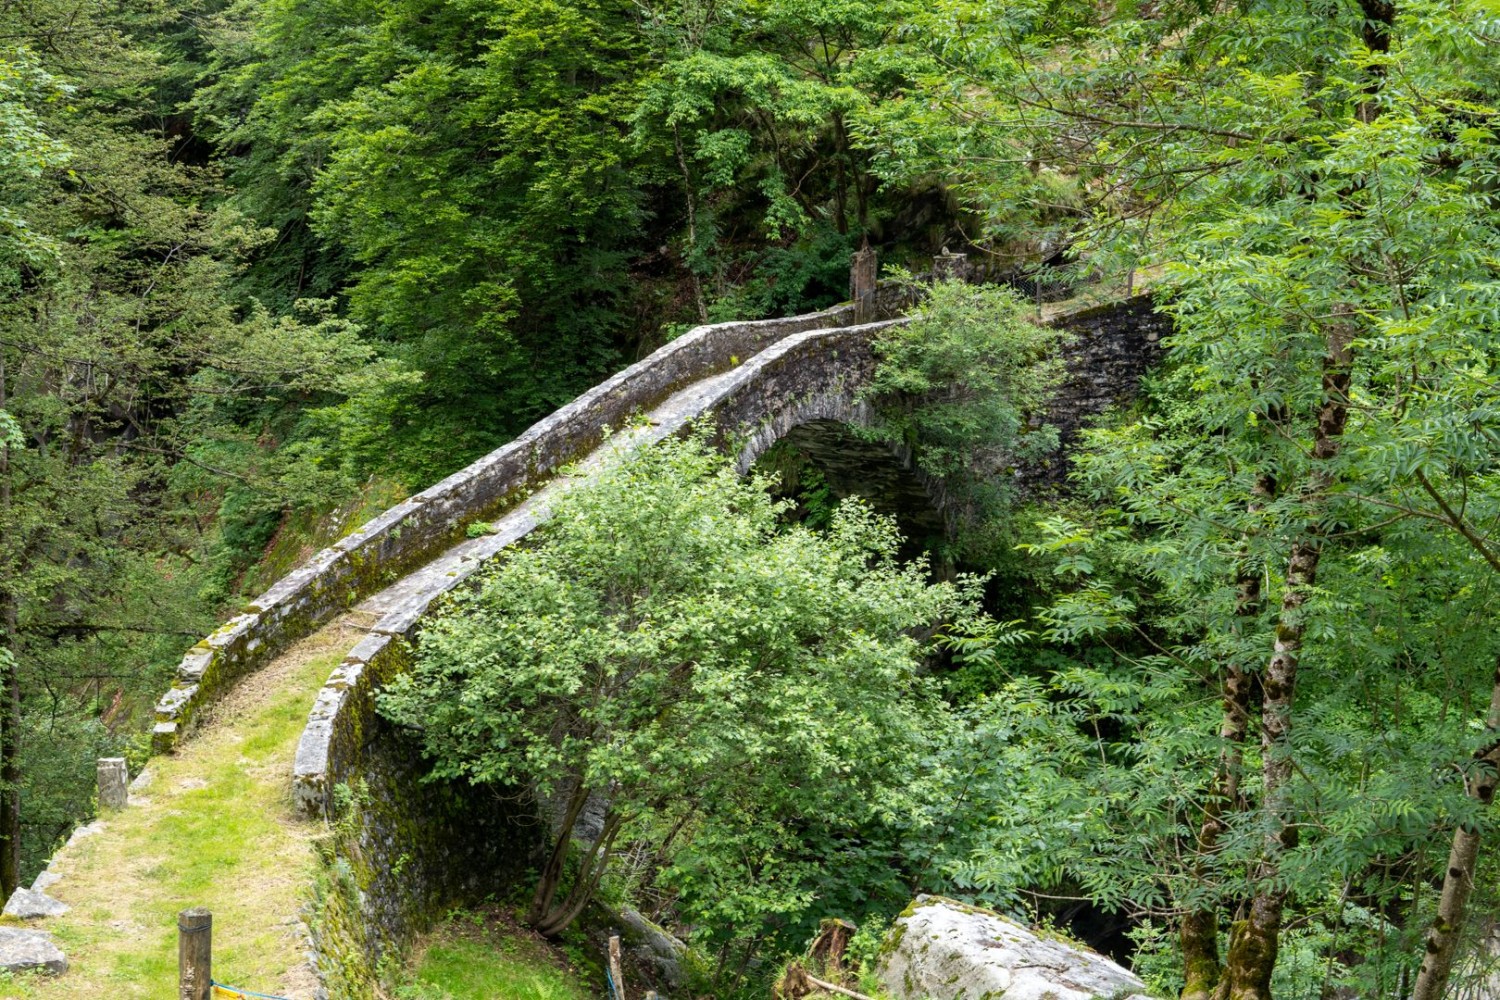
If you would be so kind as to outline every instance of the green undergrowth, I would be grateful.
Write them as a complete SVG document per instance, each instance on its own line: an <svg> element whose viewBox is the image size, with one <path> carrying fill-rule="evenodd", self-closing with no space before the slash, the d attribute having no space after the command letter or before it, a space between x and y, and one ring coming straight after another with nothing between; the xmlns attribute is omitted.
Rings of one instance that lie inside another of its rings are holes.
<svg viewBox="0 0 1500 1000"><path fill-rule="evenodd" d="M285 575L300 566L315 553L352 533L368 521L406 498L408 491L396 481L373 477L355 496L332 511L294 510L285 515L267 544L259 560L247 571L237 589L248 596L259 594Z"/></svg>
<svg viewBox="0 0 1500 1000"><path fill-rule="evenodd" d="M394 995L399 1000L589 1000L604 995L603 982L593 983L594 977L563 952L505 920L498 921L459 913L443 924L417 952L414 963Z"/></svg>

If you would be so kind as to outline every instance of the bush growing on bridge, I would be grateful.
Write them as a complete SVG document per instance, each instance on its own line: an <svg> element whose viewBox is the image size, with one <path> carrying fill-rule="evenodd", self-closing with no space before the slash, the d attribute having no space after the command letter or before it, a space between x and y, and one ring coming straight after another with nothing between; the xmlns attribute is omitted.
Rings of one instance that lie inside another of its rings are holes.
<svg viewBox="0 0 1500 1000"><path fill-rule="evenodd" d="M1029 305L1004 286L977 286L952 280L935 283L907 325L888 327L875 341L878 365L863 395L876 405L872 432L877 438L911 448L920 466L933 476L979 478L979 462L1000 452L1017 460L1052 451L1058 444L1056 429L1048 425L1028 426L1032 415L1042 412L1064 373L1059 348L1067 333L1032 321Z"/></svg>
<svg viewBox="0 0 1500 1000"><path fill-rule="evenodd" d="M1030 306L1007 288L950 280L937 282L907 324L882 330L875 343L878 365L862 397L872 404L873 422L862 432L873 439L909 452L920 471L942 482L946 511L956 529L953 549L973 564L995 567L1011 561L1010 470L1017 464L1042 458L1058 448L1058 429L1040 420L1064 373L1060 347L1069 333L1034 322Z"/></svg>
<svg viewBox="0 0 1500 1000"><path fill-rule="evenodd" d="M515 551L424 631L416 665L380 698L385 715L418 731L435 776L501 785L530 784L565 801L568 830L591 795L606 803L602 832L584 853L571 885L566 884L567 836L554 843L533 895L527 921L547 935L562 932L587 905L616 845L645 842L659 849L667 868L660 877L680 891L679 912L688 921L757 938L769 928L796 925L818 896L826 904L831 883L862 877L857 869L834 873L839 847L859 840L862 828L911 807L920 755L942 707L916 672L934 623L973 612L973 595L966 586L929 583L923 564L897 564L895 526L857 503L843 504L826 533L778 525L779 509L760 480L744 480L701 440L665 443L623 462L566 497L534 546Z"/></svg>

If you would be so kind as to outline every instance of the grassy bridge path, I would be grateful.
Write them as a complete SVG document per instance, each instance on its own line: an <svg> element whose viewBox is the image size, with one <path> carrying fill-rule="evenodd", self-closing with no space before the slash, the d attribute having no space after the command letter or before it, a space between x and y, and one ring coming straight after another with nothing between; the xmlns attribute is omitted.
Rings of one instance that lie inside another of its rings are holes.
<svg viewBox="0 0 1500 1000"><path fill-rule="evenodd" d="M133 792L131 806L104 820L105 831L76 839L55 858L54 866L64 877L46 891L71 906L71 912L27 925L53 933L70 960L70 972L57 979L0 976L0 998L171 997L177 992L176 913L190 906L207 906L214 912L214 978L240 987L299 1000L312 1000L317 985L306 964L301 908L312 865L311 840L319 826L296 816L288 786L293 754L318 688L362 634L354 612L332 622L238 684L214 710L214 719L172 755L151 759L149 784Z"/></svg>

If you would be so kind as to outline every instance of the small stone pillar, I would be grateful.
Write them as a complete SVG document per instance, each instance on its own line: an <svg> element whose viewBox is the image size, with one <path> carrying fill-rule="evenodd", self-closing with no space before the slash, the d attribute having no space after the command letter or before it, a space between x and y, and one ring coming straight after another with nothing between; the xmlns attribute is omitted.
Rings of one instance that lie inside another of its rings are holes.
<svg viewBox="0 0 1500 1000"><path fill-rule="evenodd" d="M967 254L961 253L952 253L944 246L942 253L933 259L933 277L935 281L953 280L964 281L969 280L970 270Z"/></svg>
<svg viewBox="0 0 1500 1000"><path fill-rule="evenodd" d="M101 812L123 809L128 802L128 770L125 758L99 758L97 762L98 803Z"/></svg>
<svg viewBox="0 0 1500 1000"><path fill-rule="evenodd" d="M180 912L178 916L179 942L179 985L178 1000L211 1000L212 983L211 956L212 916L206 908L192 908Z"/></svg>
<svg viewBox="0 0 1500 1000"><path fill-rule="evenodd" d="M850 297L855 307L855 319L857 323L871 322L877 318L876 313L877 259L875 251L866 244L852 259L850 283Z"/></svg>

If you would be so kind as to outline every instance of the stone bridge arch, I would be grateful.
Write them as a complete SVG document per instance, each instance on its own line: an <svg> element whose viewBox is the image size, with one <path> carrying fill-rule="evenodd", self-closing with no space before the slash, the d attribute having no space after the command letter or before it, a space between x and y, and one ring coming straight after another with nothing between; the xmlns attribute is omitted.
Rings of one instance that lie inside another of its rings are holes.
<svg viewBox="0 0 1500 1000"><path fill-rule="evenodd" d="M282 579L184 657L174 684L158 705L154 749L168 752L225 690L337 615L357 613L365 635L344 657L318 695L295 754L293 797L309 817L332 817L339 787L367 789L355 803L357 823L341 824L363 866L358 899L315 950L324 957L351 947L370 957L398 944L466 890L475 873L527 862L527 832L469 791L417 782L421 761L375 713L375 692L410 661L412 639L438 601L538 525L559 492L613 455L683 431L696 420L711 419L743 471L779 439L825 436L828 451L851 450L840 428L861 426L870 416L858 395L874 367L872 336L898 319L863 323L874 307L867 295L852 305L789 319L701 326L591 390L496 451L380 515ZM1080 334L1072 351L1074 376L1054 407L1053 419L1069 434L1085 416L1132 392L1166 326L1144 297L1058 319ZM942 500L929 483L918 487L939 508ZM896 455L896 465L910 471L909 456Z"/></svg>

